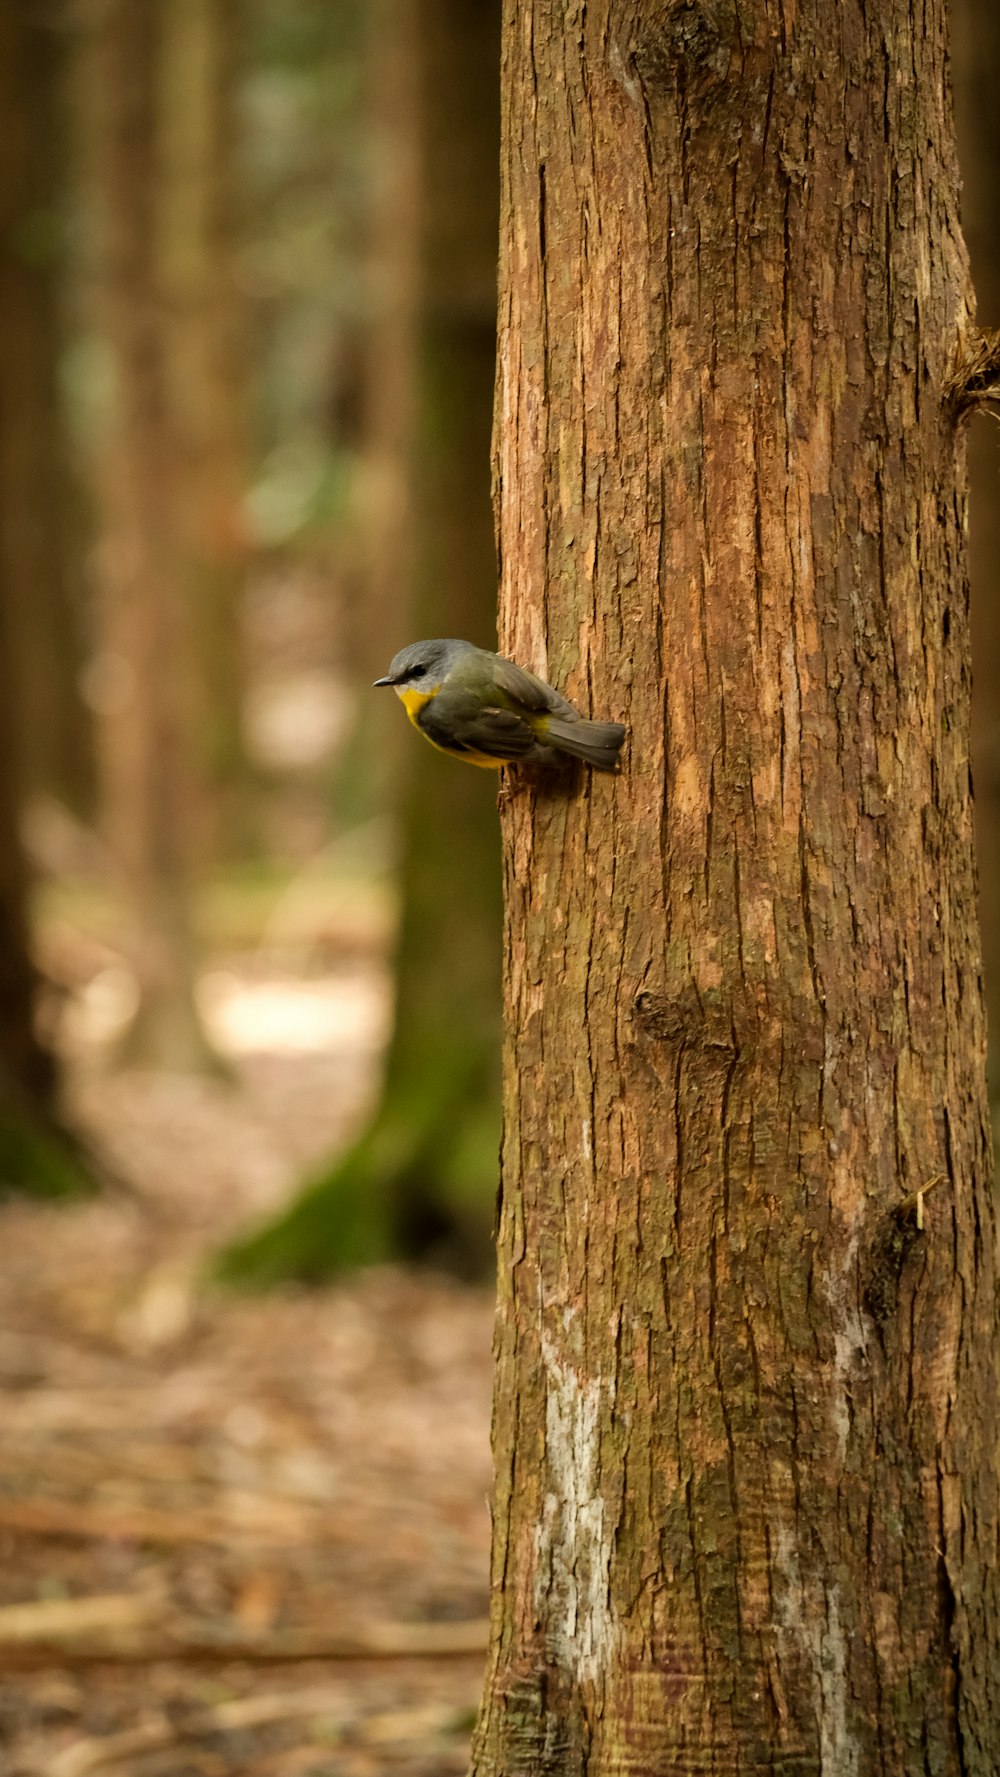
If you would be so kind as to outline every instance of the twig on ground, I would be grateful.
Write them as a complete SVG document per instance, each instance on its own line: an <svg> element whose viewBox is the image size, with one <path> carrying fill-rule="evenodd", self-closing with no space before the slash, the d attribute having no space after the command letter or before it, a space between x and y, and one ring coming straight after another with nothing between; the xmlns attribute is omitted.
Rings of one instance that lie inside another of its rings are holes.
<svg viewBox="0 0 1000 1777"><path fill-rule="evenodd" d="M118 1631L162 1617L164 1609L163 1599L151 1594L116 1593L44 1600L0 1607L0 1646L54 1642L99 1632Z"/></svg>
<svg viewBox="0 0 1000 1777"><path fill-rule="evenodd" d="M205 1665L240 1663L275 1665L317 1661L360 1661L390 1659L434 1659L482 1656L488 1645L488 1621L474 1619L454 1622L378 1622L354 1625L342 1634L324 1634L311 1630L287 1630L256 1636L182 1620L166 1621L150 1632L74 1640L42 1635L19 1641L5 1651L5 1665L22 1671L54 1665L66 1668L99 1664L144 1665L156 1661L173 1661Z"/></svg>
<svg viewBox="0 0 1000 1777"><path fill-rule="evenodd" d="M316 1539L317 1516L284 1503L263 1502L260 1510L240 1521L227 1514L194 1511L174 1512L153 1507L96 1505L50 1499L19 1499L0 1496L0 1529L51 1537L163 1543L169 1545L194 1544L234 1545L245 1541L296 1545Z"/></svg>

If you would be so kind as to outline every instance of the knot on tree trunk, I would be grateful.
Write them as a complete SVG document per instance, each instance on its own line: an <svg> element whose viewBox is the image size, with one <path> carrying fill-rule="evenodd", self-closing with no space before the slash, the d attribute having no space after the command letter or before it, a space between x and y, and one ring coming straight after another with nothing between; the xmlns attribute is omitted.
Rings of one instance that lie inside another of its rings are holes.
<svg viewBox="0 0 1000 1777"><path fill-rule="evenodd" d="M771 980L765 1008L745 983L727 980L707 991L690 980L672 989L643 984L631 1000L631 1025L639 1048L655 1042L676 1051L696 1052L707 1058L716 1057L725 1066L736 1060L779 1072L787 1055L794 1054L801 1063L822 1067L827 1051L827 1028L824 1008L813 995L780 993L778 984Z"/></svg>
<svg viewBox="0 0 1000 1777"><path fill-rule="evenodd" d="M924 1200L928 1192L943 1181L945 1174L936 1174L933 1178L893 1208L879 1225L871 1247L863 1294L864 1304L880 1332L896 1312L904 1270L915 1249L925 1238Z"/></svg>
<svg viewBox="0 0 1000 1777"><path fill-rule="evenodd" d="M770 36L757 44L747 41L735 0L663 0L663 4L642 9L641 19L633 6L625 10L617 40L628 91L633 81L647 99L658 91L679 93L687 102L696 95L706 96L723 88L730 93L738 91L751 61L756 64L763 49L771 50Z"/></svg>
<svg viewBox="0 0 1000 1777"><path fill-rule="evenodd" d="M727 1007L707 1002L690 983L687 988L675 994L644 988L637 993L633 1001L633 1016L635 1024L641 1033L658 1041L679 1047L718 1052L720 1057L731 1058L742 1052L743 1044L737 1041L731 1013Z"/></svg>

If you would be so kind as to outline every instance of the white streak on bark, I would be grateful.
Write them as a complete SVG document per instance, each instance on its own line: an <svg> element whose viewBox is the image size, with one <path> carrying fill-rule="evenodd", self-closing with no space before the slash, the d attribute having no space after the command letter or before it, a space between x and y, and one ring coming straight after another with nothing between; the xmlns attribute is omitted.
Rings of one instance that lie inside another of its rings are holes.
<svg viewBox="0 0 1000 1777"><path fill-rule="evenodd" d="M819 1746L819 1777L860 1777L859 1748L851 1723L847 1638L841 1622L838 1585L819 1578L803 1581L792 1529L784 1522L776 1526L773 1578L778 1634L790 1640L810 1671Z"/></svg>
<svg viewBox="0 0 1000 1777"><path fill-rule="evenodd" d="M821 1698L820 1731L820 1752L822 1777L856 1777L859 1767L859 1751L850 1726L847 1709L848 1693L847 1644L839 1613L839 1590L834 1584L826 1590L826 1626L820 1633L819 1685Z"/></svg>
<svg viewBox="0 0 1000 1777"><path fill-rule="evenodd" d="M835 1168L832 1199L847 1224L847 1238L841 1262L827 1273L822 1284L835 1322L832 1400L831 1413L840 1462L846 1457L852 1422L851 1388L862 1378L867 1356L866 1331L858 1299L858 1254L863 1228L863 1203L858 1200L848 1164L838 1160Z"/></svg>
<svg viewBox="0 0 1000 1777"><path fill-rule="evenodd" d="M535 1607L539 1620L546 1625L549 1649L556 1662L576 1679L595 1682L608 1667L618 1635L609 1593L612 1544L604 1499L599 1490L601 1379L583 1381L549 1337L543 1335L542 1351L546 1378L546 1461L549 1481L541 1521L535 1532Z"/></svg>

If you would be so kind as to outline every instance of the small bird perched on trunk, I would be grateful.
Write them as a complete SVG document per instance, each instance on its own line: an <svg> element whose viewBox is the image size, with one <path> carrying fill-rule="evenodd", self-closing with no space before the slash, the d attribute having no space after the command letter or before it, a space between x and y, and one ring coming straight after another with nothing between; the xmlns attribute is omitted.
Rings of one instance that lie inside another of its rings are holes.
<svg viewBox="0 0 1000 1777"><path fill-rule="evenodd" d="M568 755L604 772L615 772L626 729L621 723L592 721L582 717L562 695L533 674L501 656L459 639L440 639L413 643L395 654L387 674L373 684L394 687L413 725L439 750L484 768L497 768L505 763L558 764Z"/></svg>

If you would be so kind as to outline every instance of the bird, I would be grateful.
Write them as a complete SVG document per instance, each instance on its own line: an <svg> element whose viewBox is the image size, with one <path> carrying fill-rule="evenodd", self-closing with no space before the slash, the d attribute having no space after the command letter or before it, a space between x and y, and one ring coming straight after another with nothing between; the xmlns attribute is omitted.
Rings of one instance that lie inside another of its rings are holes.
<svg viewBox="0 0 1000 1777"><path fill-rule="evenodd" d="M624 724L584 719L567 699L535 675L506 658L464 640L449 638L415 642L395 653L386 675L374 681L374 687L393 687L413 724L435 748L474 765L495 769L508 762L549 766L563 763L567 755L603 772L615 772L626 731Z"/></svg>

